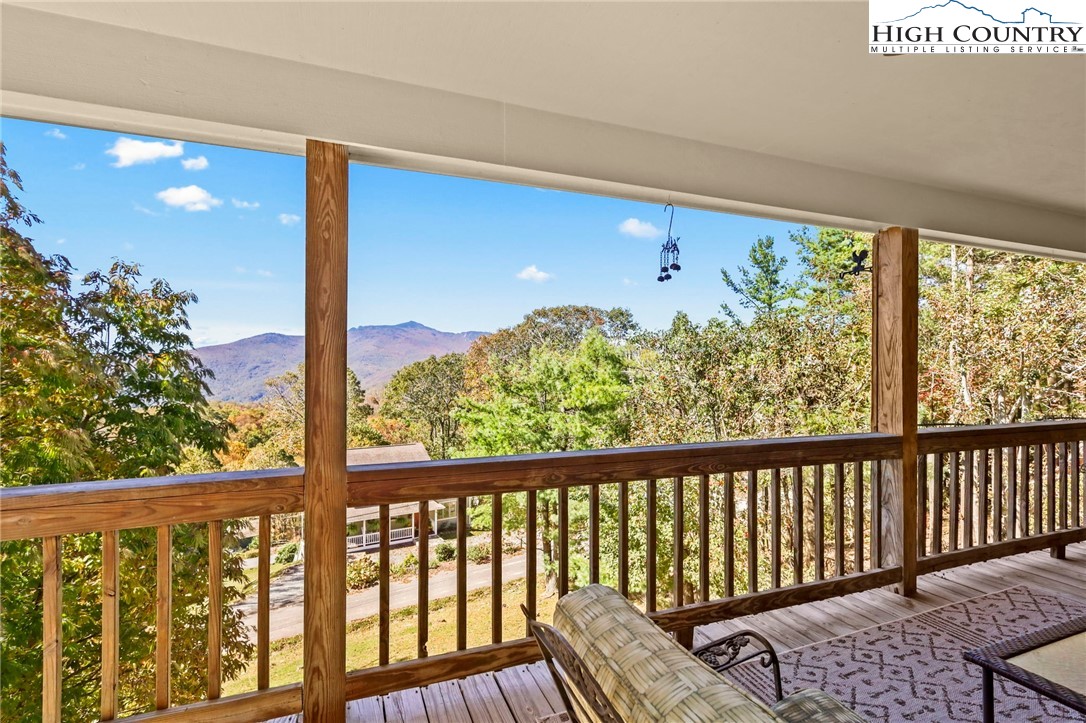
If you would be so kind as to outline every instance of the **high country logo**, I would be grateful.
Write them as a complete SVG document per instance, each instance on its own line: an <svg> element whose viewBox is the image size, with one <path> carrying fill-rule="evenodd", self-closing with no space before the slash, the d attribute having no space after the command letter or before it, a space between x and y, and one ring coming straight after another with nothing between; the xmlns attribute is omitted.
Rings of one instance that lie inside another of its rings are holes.
<svg viewBox="0 0 1086 723"><path fill-rule="evenodd" d="M1035 0L1040 6L1025 4L1031 0L951 0L917 7L917 0L869 0L869 52L887 54L920 53L980 53L1019 54L1086 53L1086 33L1082 30L1086 4L1081 0Z"/></svg>

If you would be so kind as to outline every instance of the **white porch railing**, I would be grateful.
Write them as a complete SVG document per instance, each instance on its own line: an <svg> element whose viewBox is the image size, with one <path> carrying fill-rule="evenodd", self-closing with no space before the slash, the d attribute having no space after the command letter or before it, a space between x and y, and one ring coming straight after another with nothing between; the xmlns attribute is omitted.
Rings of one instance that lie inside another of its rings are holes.
<svg viewBox="0 0 1086 723"><path fill-rule="evenodd" d="M347 543L348 547L360 546L365 548L379 546L380 540L380 531L375 531L347 537ZM415 533L414 527L407 527L390 530L390 542L394 543L402 541L414 539Z"/></svg>

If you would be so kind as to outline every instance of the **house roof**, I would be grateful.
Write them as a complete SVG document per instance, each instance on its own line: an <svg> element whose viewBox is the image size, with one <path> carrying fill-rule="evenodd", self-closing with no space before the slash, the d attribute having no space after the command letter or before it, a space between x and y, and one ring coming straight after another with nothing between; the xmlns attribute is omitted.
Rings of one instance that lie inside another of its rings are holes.
<svg viewBox="0 0 1086 723"><path fill-rule="evenodd" d="M1086 259L1086 55L1027 57L885 57L867 53L867 2L803 2L685 3L3 3L1 83L5 113L16 116L300 153L306 136L349 144L356 160L781 218L867 229L893 223L920 228L925 237Z"/></svg>
<svg viewBox="0 0 1086 723"><path fill-rule="evenodd" d="M427 461L431 459L424 446L420 443L408 443L410 444L388 445L354 448L347 449L346 462L347 466L404 462Z"/></svg>

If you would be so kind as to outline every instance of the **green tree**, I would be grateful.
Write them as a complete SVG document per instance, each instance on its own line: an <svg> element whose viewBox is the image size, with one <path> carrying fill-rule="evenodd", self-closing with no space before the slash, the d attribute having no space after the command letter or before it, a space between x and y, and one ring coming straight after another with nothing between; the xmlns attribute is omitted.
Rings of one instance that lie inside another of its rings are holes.
<svg viewBox="0 0 1086 723"><path fill-rule="evenodd" d="M751 247L748 256L751 266L737 268L738 277L734 276L725 268L721 269L722 279L727 287L740 297L740 305L753 311L755 316L772 315L796 297L798 287L796 283L787 281L784 277L784 271L788 262L787 257L775 254L774 239L768 236L758 238ZM730 318L737 319L737 314L725 303L722 308Z"/></svg>
<svg viewBox="0 0 1086 723"><path fill-rule="evenodd" d="M460 442L460 424L458 416L458 402L465 389L465 355L454 353L440 357L432 356L424 360L410 364L397 371L385 388L380 410L381 416L404 421L412 438L423 443L433 458L446 459Z"/></svg>
<svg viewBox="0 0 1086 723"><path fill-rule="evenodd" d="M572 353L559 351L546 346L531 347L526 361L515 361L487 379L490 388L484 400L465 400L461 417L465 430L466 454L480 456L589 449L619 446L628 438L627 400L631 391L626 362L621 352L598 331L588 331ZM538 493L539 524L545 566L551 586L556 579L557 492L551 490ZM571 493L570 515L571 545L583 552L571 561L571 570L583 569L587 510L587 490L575 487ZM514 503L503 502L503 510L523 503L519 495Z"/></svg>
<svg viewBox="0 0 1086 723"><path fill-rule="evenodd" d="M191 294L174 292L160 279L142 289L137 267L118 262L107 272L93 272L83 281L88 290L76 296L71 293L71 267L65 258L41 256L20 230L39 221L19 204L14 192L23 188L17 175L0 159L4 204L2 259L4 276L0 330L4 355L0 386L0 481L4 486L61 483L76 480L173 473L188 447L209 454L222 449L227 425L209 410L204 398L208 373L192 352L185 308L196 300ZM42 615L41 547L39 541L21 540L0 544L0 668L0 715L7 720L36 720L41 715ZM100 618L100 535L66 536L63 542L64 616L64 718L93 720L99 696L101 635ZM153 673L146 664L154 646L154 531L137 529L121 533L121 702L124 713L138 712L153 707ZM174 531L174 689L178 703L196 699L206 690L207 638L207 525L178 525ZM223 667L226 678L238 675L252 653L240 616L228 606L241 596L241 585L225 586ZM237 584L243 579L240 558L228 552L224 556L224 577ZM226 544L230 545L231 527L226 525Z"/></svg>

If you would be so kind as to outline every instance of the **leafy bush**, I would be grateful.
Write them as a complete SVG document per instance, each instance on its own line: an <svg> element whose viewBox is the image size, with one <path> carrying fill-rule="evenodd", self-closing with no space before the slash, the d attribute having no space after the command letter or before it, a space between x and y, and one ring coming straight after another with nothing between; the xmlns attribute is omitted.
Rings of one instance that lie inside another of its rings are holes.
<svg viewBox="0 0 1086 723"><path fill-rule="evenodd" d="M274 562L281 565L292 563L296 558L298 550L298 545L296 542L292 542L285 545L279 549L275 557Z"/></svg>
<svg viewBox="0 0 1086 723"><path fill-rule="evenodd" d="M446 542L441 542L435 548L435 558L438 563L445 562L455 559L457 550L456 546L454 544Z"/></svg>
<svg viewBox="0 0 1086 723"><path fill-rule="evenodd" d="M515 554L520 552L523 548L523 547L520 541L515 539L508 539L503 542L502 548L503 554Z"/></svg>
<svg viewBox="0 0 1086 723"><path fill-rule="evenodd" d="M392 575L397 576L409 576L417 573L419 565L419 560L414 552L409 552L402 561L392 568Z"/></svg>
<svg viewBox="0 0 1086 723"><path fill-rule="evenodd" d="M370 556L363 556L357 559L349 561L347 565L347 573L346 577L348 590L360 590L376 585L379 580L379 565Z"/></svg>
<svg viewBox="0 0 1086 723"><path fill-rule="evenodd" d="M491 559L491 555L490 546L485 543L479 543L469 547L467 551L467 556L469 561L475 564L483 564L488 563Z"/></svg>

